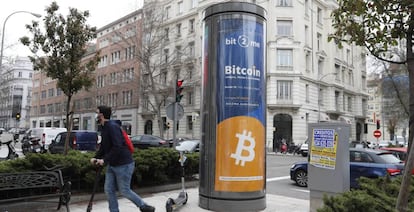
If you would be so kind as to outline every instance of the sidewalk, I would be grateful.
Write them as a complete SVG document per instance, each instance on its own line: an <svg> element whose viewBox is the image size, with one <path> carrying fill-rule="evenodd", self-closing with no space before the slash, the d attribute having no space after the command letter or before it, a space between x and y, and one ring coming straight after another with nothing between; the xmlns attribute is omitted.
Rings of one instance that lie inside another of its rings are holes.
<svg viewBox="0 0 414 212"><path fill-rule="evenodd" d="M309 201L305 200L286 197L277 195L267 194L266 199L267 204L264 212L305 212L309 211ZM156 211L166 211L165 207L166 201L170 198L176 199L178 195L181 190L174 190L172 191L155 193L148 196L144 196L143 198L148 204L153 205L156 209ZM206 212L210 210L201 209L198 205L198 187L194 188L185 189L188 195L188 201L185 205L174 211L185 212ZM119 201L119 207L120 211L137 211L137 207L133 203L126 199L120 196ZM71 212L83 212L87 209L88 201L81 201L83 202L71 203L70 208ZM93 207L93 211L108 211L108 205L106 200L99 200L94 203Z"/></svg>
<svg viewBox="0 0 414 212"><path fill-rule="evenodd" d="M309 212L310 208L309 201L307 200L292 198L278 195L266 194L266 209L261 212ZM162 212L166 211L166 202L169 198L176 199L181 189L178 189L166 191L157 191L163 188L156 188L151 192L145 189L143 190L137 190L138 194L143 198L145 202L155 207L157 212ZM23 211L38 212L65 212L67 208L63 207L59 210L56 210L57 203L55 201L53 204L49 203L39 202L35 203L31 202L20 202L18 203L4 205L0 205L0 212L19 212ZM182 212L206 212L210 211L199 207L198 202L199 198L198 188L197 184L190 184L190 188L185 188L188 195L188 199L187 203L173 211ZM76 194L71 197L70 208L70 212L85 212L88 206L90 194ZM100 212L108 211L108 204L106 200L106 196L102 193L97 193L95 196L95 200L91 211ZM120 196L118 199L119 201L119 208L121 212L139 211L139 209L130 201ZM164 189L170 189L165 187L164 187Z"/></svg>

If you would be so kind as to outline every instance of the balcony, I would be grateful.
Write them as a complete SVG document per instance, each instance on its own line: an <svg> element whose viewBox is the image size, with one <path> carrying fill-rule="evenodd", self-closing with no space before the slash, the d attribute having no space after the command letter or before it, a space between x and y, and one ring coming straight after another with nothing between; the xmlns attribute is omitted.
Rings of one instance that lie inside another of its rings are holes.
<svg viewBox="0 0 414 212"><path fill-rule="evenodd" d="M282 100L278 99L276 104L267 104L267 108L270 110L287 109L298 110L303 106L300 104L295 104L294 105L293 100Z"/></svg>

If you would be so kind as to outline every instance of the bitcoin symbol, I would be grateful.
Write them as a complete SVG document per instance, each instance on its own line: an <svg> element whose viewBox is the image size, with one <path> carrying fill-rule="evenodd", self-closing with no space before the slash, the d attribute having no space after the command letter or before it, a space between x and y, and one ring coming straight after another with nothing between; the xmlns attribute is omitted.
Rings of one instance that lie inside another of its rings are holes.
<svg viewBox="0 0 414 212"><path fill-rule="evenodd" d="M236 152L231 154L230 158L231 157L235 159L235 165L239 165L244 166L246 161L250 162L254 159L255 155L254 146L255 148L255 141L253 137L251 137L252 132L248 132L245 130L243 130L243 134L241 134L237 133L236 136L239 140L238 141ZM246 156L242 155L243 151L247 151L248 155ZM245 144L248 143L248 145Z"/></svg>

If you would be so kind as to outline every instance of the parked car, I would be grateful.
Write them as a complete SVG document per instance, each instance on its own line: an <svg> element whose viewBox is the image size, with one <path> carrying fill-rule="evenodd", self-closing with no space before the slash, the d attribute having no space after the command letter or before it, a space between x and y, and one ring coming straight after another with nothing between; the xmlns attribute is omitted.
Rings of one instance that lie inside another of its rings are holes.
<svg viewBox="0 0 414 212"><path fill-rule="evenodd" d="M304 143L302 143L300 147L299 152L303 157L306 157L308 154L308 147L309 149L308 144L308 140L310 139L306 139Z"/></svg>
<svg viewBox="0 0 414 212"><path fill-rule="evenodd" d="M58 134L62 132L66 132L68 130L65 128L47 127L43 128L31 128L30 131L30 136L32 137L36 137L41 139L41 144L43 149L46 150L47 150L52 141L57 135Z"/></svg>
<svg viewBox="0 0 414 212"><path fill-rule="evenodd" d="M350 188L358 188L357 180L361 177L374 178L388 176L394 176L402 174L404 167L404 163L396 157L390 152L381 150L366 149L360 148L350 148L349 152L350 156ZM295 182L298 186L305 187L308 185L308 179L307 170L308 162L298 162L293 164L290 170L290 179Z"/></svg>
<svg viewBox="0 0 414 212"><path fill-rule="evenodd" d="M69 140L69 148L74 150L87 151L95 151L97 150L98 140L98 135L96 131L78 130L73 130L71 133ZM62 153L64 152L64 148L65 142L68 132L60 132L52 141L50 145L49 146L49 152L54 153Z"/></svg>
<svg viewBox="0 0 414 212"><path fill-rule="evenodd" d="M392 141L386 140L382 140L378 141L378 146L377 144L378 148L382 148L387 147L391 145L392 145Z"/></svg>
<svg viewBox="0 0 414 212"><path fill-rule="evenodd" d="M179 137L175 139L177 142L177 143L187 140L192 140L192 139L185 137ZM167 140L169 142L169 146L172 147L173 147L174 143L174 141L172 138Z"/></svg>
<svg viewBox="0 0 414 212"><path fill-rule="evenodd" d="M186 141L179 142L176 147L177 152L178 151L181 151L185 153L199 152L200 150L200 140L184 140Z"/></svg>
<svg viewBox="0 0 414 212"><path fill-rule="evenodd" d="M138 135L132 136L130 137L133 144L135 148L144 149L151 147L169 147L169 142L157 136L144 134L145 135Z"/></svg>
<svg viewBox="0 0 414 212"><path fill-rule="evenodd" d="M408 155L407 154L407 147L384 147L380 149L383 150L391 152L398 158L402 161L406 161Z"/></svg>

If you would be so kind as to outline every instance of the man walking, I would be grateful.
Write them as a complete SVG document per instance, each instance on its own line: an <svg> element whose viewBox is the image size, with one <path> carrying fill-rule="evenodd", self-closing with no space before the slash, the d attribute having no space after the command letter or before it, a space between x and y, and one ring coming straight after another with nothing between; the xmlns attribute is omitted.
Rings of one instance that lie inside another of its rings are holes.
<svg viewBox="0 0 414 212"><path fill-rule="evenodd" d="M116 193L117 190L125 197L134 203L138 207L140 208L141 212L154 212L155 208L145 203L141 198L141 197L131 190L130 184L135 165L132 155L127 146L124 140L121 129L118 123L110 119L112 111L110 107L104 106L98 106L96 113L96 120L101 127L101 145L94 158L91 159L91 163L103 166L103 165L107 165L105 176L105 180L104 189L108 199L109 207L110 212L119 212L118 201Z"/></svg>

